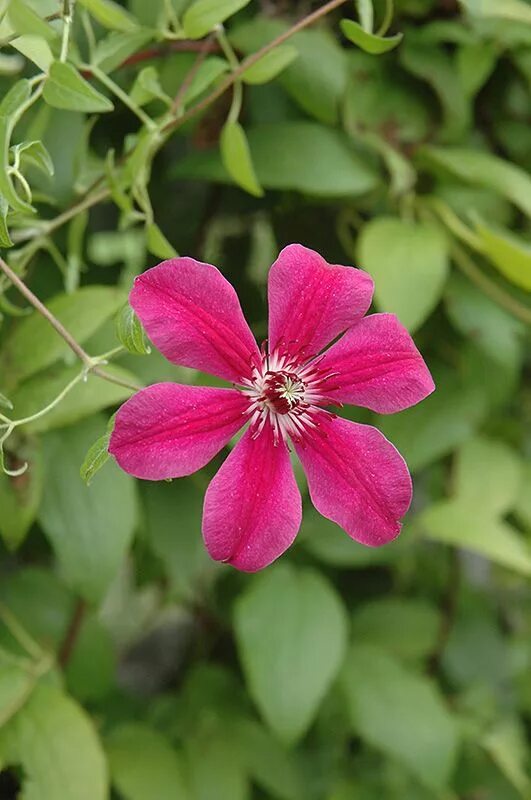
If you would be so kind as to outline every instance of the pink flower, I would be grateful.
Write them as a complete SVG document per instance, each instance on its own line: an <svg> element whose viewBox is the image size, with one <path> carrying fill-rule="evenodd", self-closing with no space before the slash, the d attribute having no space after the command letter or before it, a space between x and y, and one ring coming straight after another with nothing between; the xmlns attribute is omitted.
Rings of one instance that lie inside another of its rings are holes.
<svg viewBox="0 0 531 800"><path fill-rule="evenodd" d="M412 496L411 478L403 458L377 429L339 418L324 407L352 403L380 413L395 413L419 402L434 390L433 379L408 333L392 314L365 315L371 303L373 283L369 275L355 268L328 264L318 253L294 243L283 250L269 272L269 340L260 351L243 315L235 290L215 267L186 257L168 260L138 276L129 299L154 345L174 364L197 368L232 382L235 388L215 388L159 383L138 392L119 409L109 449L123 470L141 479L156 480L186 476L205 466L245 424L247 429L206 489L202 535L212 558L252 572L268 566L292 544L301 524L301 498L291 466L287 443L291 441L307 476L311 500L320 513L343 527L350 537L369 546L383 545L397 536ZM341 333L341 338L322 352Z"/></svg>

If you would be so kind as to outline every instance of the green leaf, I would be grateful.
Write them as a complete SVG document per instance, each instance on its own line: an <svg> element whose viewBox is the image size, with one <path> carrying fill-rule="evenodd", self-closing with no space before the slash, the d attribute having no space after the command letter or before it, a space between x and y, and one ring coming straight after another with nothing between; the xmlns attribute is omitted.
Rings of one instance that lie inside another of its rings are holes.
<svg viewBox="0 0 531 800"><path fill-rule="evenodd" d="M380 310L396 314L402 323L411 331L416 330L430 314L438 303L442 295L449 268L446 239L437 228L427 223L414 223L388 217L378 217L363 227L359 238L358 255L361 267L367 270L375 279L375 300Z"/></svg>
<svg viewBox="0 0 531 800"><path fill-rule="evenodd" d="M47 41L41 37L29 34L25 34L16 38L12 41L11 46L17 50L24 56L34 63L38 68L44 72L48 70L55 57Z"/></svg>
<svg viewBox="0 0 531 800"><path fill-rule="evenodd" d="M158 73L155 66L151 65L141 70L137 76L130 93L131 99L141 107L154 99L159 99L166 103L171 102L171 98L164 92L160 83Z"/></svg>
<svg viewBox="0 0 531 800"><path fill-rule="evenodd" d="M256 197L263 197L263 191L257 179L252 160L251 153L245 132L239 122L225 122L221 133L220 142L221 155L223 163L228 172L237 184Z"/></svg>
<svg viewBox="0 0 531 800"><path fill-rule="evenodd" d="M12 133L18 118L19 110L29 99L31 92L29 80L23 79L16 82L5 95L0 103L0 193L11 208L17 211L29 212L33 210L31 206L19 197L15 189L10 175L8 171L9 163L9 152Z"/></svg>
<svg viewBox="0 0 531 800"><path fill-rule="evenodd" d="M99 67L105 73L109 73L118 67L132 55L143 47L154 37L150 30L137 30L129 32L112 32L98 42L93 54L92 63ZM146 69L155 69L152 67Z"/></svg>
<svg viewBox="0 0 531 800"><path fill-rule="evenodd" d="M7 222L7 217L9 209L9 206L5 198L0 193L0 247L7 248L13 246L13 243L10 237Z"/></svg>
<svg viewBox="0 0 531 800"><path fill-rule="evenodd" d="M43 96L45 100L50 106L62 109L89 112L105 112L112 111L114 107L111 101L95 89L80 74L72 65L54 60L50 68L47 80L44 85Z"/></svg>
<svg viewBox="0 0 531 800"><path fill-rule="evenodd" d="M377 418L377 425L400 451L413 471L420 469L449 453L471 436L486 412L486 400L480 386L463 384L452 371L437 371L435 375L436 391L419 405L391 416L381 416Z"/></svg>
<svg viewBox="0 0 531 800"><path fill-rule="evenodd" d="M295 190L319 197L333 197L356 196L372 190L377 184L377 175L365 161L351 150L347 138L339 132L315 123L298 121L263 125L247 131L248 139L259 183L265 188ZM229 178L217 153L213 151L209 154L200 154L189 157L178 164L172 173L178 177L197 177L225 181Z"/></svg>
<svg viewBox="0 0 531 800"><path fill-rule="evenodd" d="M51 177L54 175L54 166L49 152L41 141L24 142L14 145L11 149L14 158L20 158L21 164L28 163L39 169L43 173Z"/></svg>
<svg viewBox="0 0 531 800"><path fill-rule="evenodd" d="M162 564L172 597L191 601L209 585L219 570L219 565L210 559L204 547L200 529L203 500L203 492L193 478L183 478L169 485L162 483L143 482L141 488L147 542Z"/></svg>
<svg viewBox="0 0 531 800"><path fill-rule="evenodd" d="M124 800L188 800L189 796L183 781L183 767L180 757L166 738L155 730L141 723L127 723L115 728L106 739L106 749L109 762L112 782Z"/></svg>
<svg viewBox="0 0 531 800"><path fill-rule="evenodd" d="M445 292L445 304L447 313L454 326L493 359L501 364L518 364L522 357L525 328L524 324L502 308L462 276L453 275L447 285Z"/></svg>
<svg viewBox="0 0 531 800"><path fill-rule="evenodd" d="M249 800L250 789L243 759L238 747L227 735L225 731L215 728L211 731L207 728L196 736L186 741L187 770L190 783L192 797L196 800Z"/></svg>
<svg viewBox="0 0 531 800"><path fill-rule="evenodd" d="M347 632L344 608L335 591L321 575L310 570L302 570L285 563L270 569L256 580L237 601L235 612L235 627L238 646L250 693L267 723L283 742L292 743L301 738L309 727L324 696L340 668L345 649Z"/></svg>
<svg viewBox="0 0 531 800"><path fill-rule="evenodd" d="M299 106L307 113L321 122L330 125L337 123L339 109L348 81L347 61L345 53L334 36L326 29L314 30L302 31L290 38L290 45L297 49L299 56L279 77L279 82ZM230 32L229 38L233 46L248 56L287 30L288 26L284 21L257 16L252 20L239 26Z"/></svg>
<svg viewBox="0 0 531 800"><path fill-rule="evenodd" d="M151 253L159 258L166 259L177 257L177 252L162 232L157 224L153 222L146 226L146 242L147 248Z"/></svg>
<svg viewBox="0 0 531 800"><path fill-rule="evenodd" d="M218 25L222 23L228 18L249 4L250 0L195 0L195 2L188 8L183 17L182 22L184 33L187 38L196 39L201 38L213 30Z"/></svg>
<svg viewBox="0 0 531 800"><path fill-rule="evenodd" d="M234 727L240 750L246 767L254 781L266 791L271 796L280 800L300 800L304 796L301 776L298 765L291 752L285 748L262 726L254 720L236 720Z"/></svg>
<svg viewBox="0 0 531 800"><path fill-rule="evenodd" d="M84 703L89 703L103 700L109 693L113 686L116 667L116 660L113 642L110 634L96 617L88 616L84 620L66 667L65 674L68 690L75 698Z"/></svg>
<svg viewBox="0 0 531 800"><path fill-rule="evenodd" d="M435 791L446 788L455 764L458 743L456 725L434 684L427 678L403 666L386 653L375 647L359 645L353 648L347 660L342 681L345 692L353 730L368 743L403 763L427 787Z"/></svg>
<svg viewBox="0 0 531 800"><path fill-rule="evenodd" d="M133 535L137 513L134 481L114 466L106 471L105 479L96 480L88 489L79 478L79 468L89 447L100 433L102 423L96 417L85 422L56 433L49 433L44 438L45 474L44 498L39 517L42 527L54 550L66 582L84 598L93 602L101 600L118 570Z"/></svg>
<svg viewBox="0 0 531 800"><path fill-rule="evenodd" d="M94 476L107 462L110 457L108 450L111 434L108 432L98 438L89 449L80 468L80 476L87 486L89 486Z"/></svg>
<svg viewBox="0 0 531 800"><path fill-rule="evenodd" d="M531 8L528 3L521 0L505 0L501 3L497 0L459 0L464 9L473 16L494 18L512 20L523 23L531 24Z"/></svg>
<svg viewBox="0 0 531 800"><path fill-rule="evenodd" d="M439 132L439 138L445 141L452 142L462 138L464 131L470 127L471 117L471 109L469 100L460 81L454 62L444 48L425 43L409 38L400 52L400 59L404 67L419 79L428 82L437 94L444 114L444 124Z"/></svg>
<svg viewBox="0 0 531 800"><path fill-rule="evenodd" d="M498 43L488 43L484 40L461 45L457 52L457 68L462 86L468 97L474 97L484 84L494 69L500 53Z"/></svg>
<svg viewBox="0 0 531 800"><path fill-rule="evenodd" d="M525 728L518 718L501 720L487 733L482 742L484 747L502 772L519 793L523 800L527 800L531 792L531 779L527 772L528 745Z"/></svg>
<svg viewBox="0 0 531 800"><path fill-rule="evenodd" d="M3 364L9 364L9 379L13 383L29 377L71 353L69 347L50 325L48 321L35 311L15 325L12 333L5 342L3 357ZM124 301L124 293L116 288L100 286L89 286L68 294L57 295L47 305L50 311L65 327L81 345L110 317L114 314Z"/></svg>
<svg viewBox="0 0 531 800"><path fill-rule="evenodd" d="M467 442L458 452L454 476L454 492L458 499L471 507L476 507L486 514L504 514L511 510L516 503L522 480L522 463L518 455L506 445L498 441L478 437Z"/></svg>
<svg viewBox="0 0 531 800"><path fill-rule="evenodd" d="M85 381L79 381L56 406L41 417L25 424L25 430L32 433L48 431L74 423L100 410L124 401L131 395L131 389L102 379L95 375L89 374ZM81 367L77 364L67 368L36 376L22 383L12 395L18 417L28 417L38 412L54 400L71 380L79 374ZM105 371L121 380L135 384L136 378L132 373L111 364Z"/></svg>
<svg viewBox="0 0 531 800"><path fill-rule="evenodd" d="M1 663L0 666L0 730L23 706L30 696L38 680L38 674L37 670L33 671L16 666ZM2 757L1 744L0 746L0 760Z"/></svg>
<svg viewBox="0 0 531 800"><path fill-rule="evenodd" d="M374 26L374 12L372 0L356 0L356 6L362 29L370 34L373 30Z"/></svg>
<svg viewBox="0 0 531 800"><path fill-rule="evenodd" d="M207 89L229 70L229 65L225 59L214 56L206 59L199 67L197 71L194 75L189 85L184 98L186 104L190 103Z"/></svg>
<svg viewBox="0 0 531 800"><path fill-rule="evenodd" d="M20 0L9 0L8 18L13 30L21 34L27 34L42 38L48 41L52 41L58 37L57 31L52 27L28 5Z"/></svg>
<svg viewBox="0 0 531 800"><path fill-rule="evenodd" d="M108 780L104 754L92 723L84 711L57 688L47 685L38 685L25 705L2 730L0 736L0 757L4 764L22 765L24 776L22 795L26 800L63 800L67 797L79 800L106 800L108 793Z"/></svg>
<svg viewBox="0 0 531 800"><path fill-rule="evenodd" d="M136 20L120 5L112 0L79 0L80 5L84 6L89 12L100 24L109 29L126 32L133 31L138 28Z"/></svg>
<svg viewBox="0 0 531 800"><path fill-rule="evenodd" d="M151 349L147 342L145 334L139 319L130 305L126 304L122 309L116 319L116 328L117 336L121 344L131 353L138 355L143 355L151 353Z"/></svg>
<svg viewBox="0 0 531 800"><path fill-rule="evenodd" d="M8 461L8 467L12 469L27 463L28 467L24 473L17 477L11 477L0 471L0 507L3 511L0 515L0 534L6 547L10 550L16 550L24 540L37 515L42 496L43 484L43 476L41 451L38 443L31 441L23 444L16 453L16 463Z"/></svg>
<svg viewBox="0 0 531 800"><path fill-rule="evenodd" d="M369 32L356 22L348 19L343 19L340 24L341 30L347 39L358 46L364 51L370 54L375 55L385 53L395 48L402 40L403 34L399 33L391 37L383 37Z"/></svg>
<svg viewBox="0 0 531 800"><path fill-rule="evenodd" d="M503 566L527 576L531 575L531 550L520 534L509 524L494 518L487 511L459 500L439 501L421 514L420 521L423 529L431 539L471 550Z"/></svg>
<svg viewBox="0 0 531 800"><path fill-rule="evenodd" d="M301 544L315 557L321 560L324 564L339 568L363 568L369 565L386 563L396 555L396 548L399 544L398 540L389 544L384 548L369 548L351 539L339 526L323 517L312 509L307 509L304 514L301 531L299 535Z"/></svg>
<svg viewBox="0 0 531 800"><path fill-rule="evenodd" d="M355 645L374 645L382 648L398 658L409 659L425 658L435 651L438 641L441 620L441 616L434 606L422 600L398 598L382 598L367 602L355 611L353 619L352 632Z"/></svg>
<svg viewBox="0 0 531 800"><path fill-rule="evenodd" d="M521 239L514 234L508 231L493 229L479 222L476 226L476 233L479 237L482 251L485 255L504 277L515 285L531 293L531 244Z"/></svg>
<svg viewBox="0 0 531 800"><path fill-rule="evenodd" d="M268 52L243 72L242 79L245 83L252 84L261 84L266 83L272 80L278 75L297 58L299 54L297 49L292 45L281 45Z"/></svg>
<svg viewBox="0 0 531 800"><path fill-rule="evenodd" d="M525 213L531 217L531 177L521 168L490 153L472 149L454 148L424 147L420 152L429 162L472 184L490 189L506 197Z"/></svg>
<svg viewBox="0 0 531 800"><path fill-rule="evenodd" d="M531 531L531 494L529 491L529 485L531 485L531 463L527 462L524 466L524 478L521 483L520 490L514 510L516 516L521 524Z"/></svg>

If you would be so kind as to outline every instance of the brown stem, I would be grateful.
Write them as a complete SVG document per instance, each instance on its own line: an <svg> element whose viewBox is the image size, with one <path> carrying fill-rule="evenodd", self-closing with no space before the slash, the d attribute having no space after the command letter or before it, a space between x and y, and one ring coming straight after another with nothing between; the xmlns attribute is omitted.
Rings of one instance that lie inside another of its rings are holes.
<svg viewBox="0 0 531 800"><path fill-rule="evenodd" d="M86 602L82 599L78 599L75 606L58 653L58 663L60 667L64 669L68 664L78 638L88 608Z"/></svg>
<svg viewBox="0 0 531 800"><path fill-rule="evenodd" d="M345 4L348 0L330 0L329 2L305 17L243 61L238 68L231 72L211 93L181 116L168 122L162 129L162 133L168 133L178 128L198 113L210 105L227 91L240 76L250 67L271 51L298 32L312 24L325 15Z"/></svg>
<svg viewBox="0 0 531 800"><path fill-rule="evenodd" d="M21 293L30 303L50 324L80 359L84 364L90 364L91 360L88 354L77 342L61 323L34 294L29 288L11 268L6 263L1 257L0 260L0 268Z"/></svg>
<svg viewBox="0 0 531 800"><path fill-rule="evenodd" d="M201 43L202 47L198 50L197 58L181 84L172 104L171 109L171 113L177 113L189 87L209 52L212 52L212 47L213 39L212 34Z"/></svg>

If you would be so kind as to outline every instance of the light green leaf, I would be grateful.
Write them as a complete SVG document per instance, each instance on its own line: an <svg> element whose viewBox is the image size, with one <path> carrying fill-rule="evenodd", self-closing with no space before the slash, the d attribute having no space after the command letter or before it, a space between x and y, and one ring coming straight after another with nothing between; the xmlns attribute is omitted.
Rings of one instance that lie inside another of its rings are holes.
<svg viewBox="0 0 531 800"><path fill-rule="evenodd" d="M223 163L228 172L237 184L253 195L259 197L263 196L263 191L257 179L247 138L242 126L237 122L225 122L221 133L220 142L221 155Z"/></svg>
<svg viewBox="0 0 531 800"><path fill-rule="evenodd" d="M302 31L290 38L290 45L297 49L299 56L279 77L280 84L303 110L321 122L331 125L337 122L339 109L348 81L347 59L345 53L334 36L326 29ZM288 28L288 24L278 19L267 19L260 15L230 31L230 40L234 47L246 54L250 55L282 33Z"/></svg>
<svg viewBox="0 0 531 800"><path fill-rule="evenodd" d="M494 518L480 508L458 500L439 501L421 514L420 522L427 535L434 540L471 550L503 566L527 576L531 575L531 550L520 534L509 524Z"/></svg>
<svg viewBox="0 0 531 800"><path fill-rule="evenodd" d="M355 568L363 568L369 565L385 563L392 561L396 554L396 548L400 546L399 540L395 540L384 547L376 548L367 547L351 539L338 525L323 517L311 508L305 510L301 530L299 537L301 544L315 557L325 564L338 568L350 569Z"/></svg>
<svg viewBox="0 0 531 800"><path fill-rule="evenodd" d="M366 30L359 24L352 20L346 19L342 19L340 25L343 33L347 39L358 46L367 53L374 55L385 53L395 48L401 41L403 37L402 32L390 37L384 37L371 33Z"/></svg>
<svg viewBox="0 0 531 800"><path fill-rule="evenodd" d="M153 38L153 33L149 30L133 30L129 32L112 32L98 42L95 48L92 61L101 70L105 73L111 72L123 63L131 55L139 50Z"/></svg>
<svg viewBox="0 0 531 800"><path fill-rule="evenodd" d="M101 432L101 419L92 418L84 423L44 436L45 475L44 498L39 517L42 527L54 550L66 582L83 597L92 602L100 601L117 573L134 531L137 513L134 481L114 465L109 465L104 479L96 480L87 488L79 478L79 468L89 447Z"/></svg>
<svg viewBox="0 0 531 800"><path fill-rule="evenodd" d="M22 765L24 773L22 796L27 800L64 800L68 797L78 800L106 800L108 796L108 779L104 755L91 720L81 708L58 689L48 685L39 685L34 690L29 700L3 729L0 735L0 757L4 764Z"/></svg>
<svg viewBox="0 0 531 800"><path fill-rule="evenodd" d="M521 168L490 153L472 149L454 148L424 147L420 152L428 161L467 182L490 189L506 197L525 213L531 217L531 177Z"/></svg>
<svg viewBox="0 0 531 800"><path fill-rule="evenodd" d="M244 763L252 778L259 785L272 797L281 800L301 800L304 796L301 776L298 763L291 752L280 744L264 727L254 720L236 720L234 728Z"/></svg>
<svg viewBox="0 0 531 800"><path fill-rule="evenodd" d="M356 0L356 6L362 29L368 33L372 33L374 26L374 12L372 0Z"/></svg>
<svg viewBox="0 0 531 800"><path fill-rule="evenodd" d="M48 104L56 108L87 112L105 112L112 111L114 107L111 101L95 89L80 74L72 65L57 61L54 61L50 67L49 74L44 86L43 97Z"/></svg>
<svg viewBox="0 0 531 800"><path fill-rule="evenodd" d="M121 344L130 352L134 354L141 355L149 354L152 351L147 342L144 331L140 322L134 311L130 305L126 304L122 309L117 317L116 324L116 328L117 336Z"/></svg>
<svg viewBox="0 0 531 800"><path fill-rule="evenodd" d="M531 494L529 491L529 487L531 484L531 461L527 461L524 467L524 475L515 507L514 512L521 524L531 531Z"/></svg>
<svg viewBox="0 0 531 800"><path fill-rule="evenodd" d="M405 458L410 468L415 471L450 453L453 449L470 437L486 413L487 408L486 399L480 386L463 384L457 378L454 372L443 370L435 372L436 391L424 401L416 406L394 415L381 416L377 418L377 425L399 450Z"/></svg>
<svg viewBox="0 0 531 800"><path fill-rule="evenodd" d="M31 8L31 6L20 0L10 0L8 11L8 19L12 30L22 34L27 34L42 38L48 41L52 41L58 37L57 31Z"/></svg>
<svg viewBox="0 0 531 800"><path fill-rule="evenodd" d="M502 275L517 286L531 293L531 244L521 239L512 232L490 228L479 222L476 226L476 233L479 237L483 254L489 259Z"/></svg>
<svg viewBox="0 0 531 800"><path fill-rule="evenodd" d="M472 507L476 507L486 514L504 514L511 510L516 503L522 480L522 463L518 455L502 442L479 437L468 441L458 452L454 476L454 492L458 500Z"/></svg>
<svg viewBox="0 0 531 800"><path fill-rule="evenodd" d="M7 218L9 207L7 202L3 195L0 194L0 247L7 248L13 246L13 243L10 237L7 222Z"/></svg>
<svg viewBox="0 0 531 800"><path fill-rule="evenodd" d="M9 363L9 379L13 384L24 379L49 366L70 353L69 347L41 315L35 312L15 325L12 333L5 342L3 358L5 363ZM119 289L101 286L89 286L68 294L57 295L47 305L50 311L65 327L81 345L110 317L117 311L124 301L124 293Z"/></svg>
<svg viewBox="0 0 531 800"><path fill-rule="evenodd" d="M142 482L141 490L147 542L154 553L160 560L169 585L170 595L178 600L184 599L191 601L210 584L221 567L207 555L200 531L200 523L203 501L203 492L194 479L186 477L173 482L170 486L163 482Z"/></svg>
<svg viewBox="0 0 531 800"><path fill-rule="evenodd" d="M25 34L16 38L11 43L13 47L37 66L45 73L48 69L55 58L48 42L41 37L29 34Z"/></svg>
<svg viewBox="0 0 531 800"><path fill-rule="evenodd" d="M138 26L136 20L120 5L112 0L79 0L79 4L85 7L95 19L105 27L109 29L126 32L134 31Z"/></svg>
<svg viewBox="0 0 531 800"><path fill-rule="evenodd" d="M80 468L80 476L87 486L89 486L94 476L110 458L108 450L110 439L110 432L108 432L99 437L89 449Z"/></svg>
<svg viewBox="0 0 531 800"><path fill-rule="evenodd" d="M382 311L395 313L403 324L411 331L416 330L431 313L441 298L449 268L446 239L437 228L427 223L413 223L395 218L378 217L365 225L360 234L358 252L360 266L369 272L375 280L375 301Z"/></svg>
<svg viewBox="0 0 531 800"><path fill-rule="evenodd" d="M197 0L185 11L182 21L184 31L186 38L196 39L201 38L213 30L218 25L222 23L228 18L249 4L250 0Z"/></svg>
<svg viewBox="0 0 531 800"><path fill-rule="evenodd" d="M295 190L319 197L339 197L360 195L373 189L377 184L377 174L365 161L352 151L346 137L339 132L315 123L298 121L262 125L248 131L247 135L259 183L266 188ZM208 154L198 154L185 159L175 168L173 174L182 177L195 177L227 181L228 175L215 151Z"/></svg>
<svg viewBox="0 0 531 800"><path fill-rule="evenodd" d="M153 222L146 226L146 242L147 248L151 253L159 258L166 259L177 257L177 252L162 232L157 224Z"/></svg>
<svg viewBox="0 0 531 800"><path fill-rule="evenodd" d="M87 616L84 620L66 667L65 674L68 690L75 698L84 703L96 702L104 699L113 687L116 664L114 645L110 634L98 619L94 616Z"/></svg>
<svg viewBox="0 0 531 800"><path fill-rule="evenodd" d="M5 95L0 103L0 193L11 208L17 211L32 212L32 206L20 198L14 187L11 177L8 172L9 162L9 152L12 133L18 118L19 109L27 102L31 93L31 88L28 80L22 79L14 84Z"/></svg>
<svg viewBox="0 0 531 800"><path fill-rule="evenodd" d="M179 800L188 800L189 796L184 784L181 758L164 736L146 725L139 723L127 723L115 728L106 739L106 749L109 762L112 782L124 800Z"/></svg>
<svg viewBox="0 0 531 800"><path fill-rule="evenodd" d="M196 736L186 740L187 772L189 776L192 797L196 800L210 800L214 798L218 800L249 800L250 792L249 782L242 755L238 747L224 731L216 727L211 731L207 728Z"/></svg>
<svg viewBox="0 0 531 800"><path fill-rule="evenodd" d="M483 746L502 772L519 793L523 800L528 800L531 793L531 779L527 773L528 745L526 731L523 724L519 718L499 720L485 736L482 742Z"/></svg>
<svg viewBox="0 0 531 800"><path fill-rule="evenodd" d="M130 389L102 379L89 373L86 380L78 382L58 404L43 416L25 424L24 428L28 432L34 433L52 430L71 424L109 406L122 402L132 394ZM68 384L72 380L79 374L80 366L76 364L64 369L55 369L48 373L35 376L21 384L12 395L18 417L28 417L39 411L53 401ZM131 373L113 364L105 368L108 373L120 380L135 384L137 378Z"/></svg>
<svg viewBox="0 0 531 800"><path fill-rule="evenodd" d="M299 54L297 49L292 45L281 45L265 54L260 60L252 65L242 73L242 79L245 83L252 84L262 84L274 79L279 74L297 58Z"/></svg>
<svg viewBox="0 0 531 800"><path fill-rule="evenodd" d="M205 60L194 75L186 92L184 100L188 104L204 92L224 74L230 69L226 60L213 55Z"/></svg>
<svg viewBox="0 0 531 800"><path fill-rule="evenodd" d="M325 694L340 668L345 649L347 632L344 607L331 585L319 574L283 563L270 569L256 580L237 601L235 617L236 638L250 693L268 724L283 742L292 743L301 738L309 727Z"/></svg>
<svg viewBox="0 0 531 800"><path fill-rule="evenodd" d="M445 304L447 313L454 326L493 359L501 364L518 364L522 357L525 328L524 324L507 312L461 275L452 275L445 290Z"/></svg>
<svg viewBox="0 0 531 800"><path fill-rule="evenodd" d="M159 80L158 72L154 66L150 65L140 71L134 83L130 93L131 99L141 107L154 99L162 100L166 104L171 103L171 99L163 90Z"/></svg>
<svg viewBox="0 0 531 800"><path fill-rule="evenodd" d="M462 86L468 97L474 97L484 84L493 70L501 52L497 43L489 43L483 40L462 45L457 52L457 68Z"/></svg>
<svg viewBox="0 0 531 800"><path fill-rule="evenodd" d="M43 484L42 459L39 443L34 441L25 443L18 449L16 464L7 459L9 469L17 468L27 462L28 467L22 475L14 478L0 471L0 506L2 510L0 516L0 534L4 543L9 550L16 550L24 540L37 515L42 496Z"/></svg>
<svg viewBox="0 0 531 800"><path fill-rule="evenodd" d="M37 671L32 672L30 669L22 669L21 667L0 663L0 729L22 708L30 696L36 684L38 677ZM2 758L1 739L0 741L0 763Z"/></svg>
<svg viewBox="0 0 531 800"><path fill-rule="evenodd" d="M501 2L498 0L460 0L461 4L465 10L473 16L494 18L512 20L523 23L531 24L531 8L528 3L521 0L504 0Z"/></svg>
<svg viewBox="0 0 531 800"><path fill-rule="evenodd" d="M420 599L394 598L382 598L367 602L354 612L352 631L355 646L370 644L380 647L397 657L405 659L415 659L427 657L436 649L441 622L441 615L434 606Z"/></svg>
<svg viewBox="0 0 531 800"><path fill-rule="evenodd" d="M34 166L50 177L54 175L54 166L49 152L41 141L30 141L17 144L10 148L14 158L20 158L21 165L27 163Z"/></svg>
<svg viewBox="0 0 531 800"><path fill-rule="evenodd" d="M447 786L455 764L458 744L456 725L435 685L427 678L403 666L382 650L368 645L358 645L353 647L342 674L342 682L345 692L353 730L368 743L403 763L424 785L433 790L440 790Z"/></svg>

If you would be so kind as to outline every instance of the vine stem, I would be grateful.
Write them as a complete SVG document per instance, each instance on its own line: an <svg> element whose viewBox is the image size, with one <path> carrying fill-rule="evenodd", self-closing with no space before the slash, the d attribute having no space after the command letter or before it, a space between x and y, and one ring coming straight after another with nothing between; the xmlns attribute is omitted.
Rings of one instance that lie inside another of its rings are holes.
<svg viewBox="0 0 531 800"><path fill-rule="evenodd" d="M63 669L67 666L75 646L88 609L86 602L82 599L78 599L74 608L63 640L59 649L58 658L58 663Z"/></svg>
<svg viewBox="0 0 531 800"><path fill-rule="evenodd" d="M282 33L255 53L241 62L239 67L235 70L208 95L182 115L172 118L163 125L160 130L160 134L170 134L206 108L224 94L240 77L248 68L257 62L268 53L300 31L311 25L334 10L345 4L348 0L330 0ZM49 221L42 231L43 235L48 235L76 216L80 212L88 209L107 199L112 195L109 186L100 187L101 178L95 182L82 199L53 219ZM14 234L13 241L20 242L26 241L34 237L34 231L21 231L18 235Z"/></svg>
<svg viewBox="0 0 531 800"><path fill-rule="evenodd" d="M101 358L94 358L89 355L62 324L7 264L4 260L0 257L0 269L13 284L28 301L50 324L63 339L74 353L81 360L87 371L105 380L135 391L139 390L141 387L114 376L100 368Z"/></svg>

